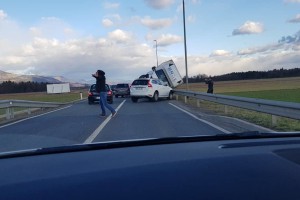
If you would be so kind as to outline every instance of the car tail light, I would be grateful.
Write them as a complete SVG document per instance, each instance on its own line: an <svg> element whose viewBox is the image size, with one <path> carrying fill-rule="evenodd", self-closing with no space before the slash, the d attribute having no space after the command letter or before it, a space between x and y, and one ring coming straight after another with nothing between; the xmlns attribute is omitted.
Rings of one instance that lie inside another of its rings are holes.
<svg viewBox="0 0 300 200"><path fill-rule="evenodd" d="M93 93L92 92L88 92L88 96L93 96Z"/></svg>
<svg viewBox="0 0 300 200"><path fill-rule="evenodd" d="M148 87L152 87L152 85L149 79L148 83Z"/></svg>
<svg viewBox="0 0 300 200"><path fill-rule="evenodd" d="M108 91L107 93L108 95L112 95L112 91Z"/></svg>

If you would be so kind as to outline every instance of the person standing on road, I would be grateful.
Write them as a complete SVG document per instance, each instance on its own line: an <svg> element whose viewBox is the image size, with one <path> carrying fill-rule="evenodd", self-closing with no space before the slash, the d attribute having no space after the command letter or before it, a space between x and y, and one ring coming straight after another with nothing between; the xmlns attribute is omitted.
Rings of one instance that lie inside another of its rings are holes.
<svg viewBox="0 0 300 200"><path fill-rule="evenodd" d="M110 110L112 114L111 117L114 117L116 114L117 113L116 110L109 105L108 106L107 99L106 82L105 72L101 70L96 70L98 71L94 74L91 75L95 78L96 78L96 89L98 93L99 91L100 97L99 104L100 104L102 112L101 116L105 117L106 115L105 107Z"/></svg>
<svg viewBox="0 0 300 200"><path fill-rule="evenodd" d="M208 86L207 94L208 93L214 94L213 93L213 86L214 84L211 78L207 79L206 78L205 82Z"/></svg>

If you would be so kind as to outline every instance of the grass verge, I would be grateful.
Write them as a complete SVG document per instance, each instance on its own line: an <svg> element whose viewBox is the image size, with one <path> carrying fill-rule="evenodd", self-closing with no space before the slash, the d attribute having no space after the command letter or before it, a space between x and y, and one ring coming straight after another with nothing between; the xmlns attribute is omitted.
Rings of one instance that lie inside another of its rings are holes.
<svg viewBox="0 0 300 200"><path fill-rule="evenodd" d="M225 105L215 103L201 100L200 105L200 111L209 114L214 114L232 117L244 120L257 125L264 127L269 128L273 130L283 132L300 131L300 120L296 120L283 117L278 117L277 122L274 126L272 123L272 115L258 112L239 108L230 106L227 106L227 112L225 112ZM189 104L195 107L197 107L197 100L192 98L189 98L188 103ZM185 101L183 97L179 97L180 102L181 101Z"/></svg>

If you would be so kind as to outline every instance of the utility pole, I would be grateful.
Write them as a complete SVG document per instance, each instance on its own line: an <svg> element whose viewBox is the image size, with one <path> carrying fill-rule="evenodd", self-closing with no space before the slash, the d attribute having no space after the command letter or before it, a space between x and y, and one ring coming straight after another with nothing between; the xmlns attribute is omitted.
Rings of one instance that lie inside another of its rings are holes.
<svg viewBox="0 0 300 200"><path fill-rule="evenodd" d="M185 18L185 5L184 0L182 1L183 3L183 18L184 34L184 39L185 55L185 60L186 76L186 89L189 90L188 81L188 74L187 59L187 52L186 37L186 33Z"/></svg>
<svg viewBox="0 0 300 200"><path fill-rule="evenodd" d="M157 40L153 40L156 42L156 56L157 66L155 67L158 67L158 61L157 48Z"/></svg>

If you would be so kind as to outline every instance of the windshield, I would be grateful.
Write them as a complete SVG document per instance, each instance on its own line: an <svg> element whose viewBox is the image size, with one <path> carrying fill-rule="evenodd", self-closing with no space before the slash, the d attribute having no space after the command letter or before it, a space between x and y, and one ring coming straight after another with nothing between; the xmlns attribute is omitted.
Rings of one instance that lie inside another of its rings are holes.
<svg viewBox="0 0 300 200"><path fill-rule="evenodd" d="M134 81L133 81L132 85L148 85L149 80L136 80Z"/></svg>
<svg viewBox="0 0 300 200"><path fill-rule="evenodd" d="M129 87L128 84L119 84L115 87L118 88L128 88Z"/></svg>
<svg viewBox="0 0 300 200"><path fill-rule="evenodd" d="M300 132L300 0L274 0L270 1L258 0L234 0L230 1L218 0L164 0L96 1L91 0L79 1L57 0L38 1L2 0L0 9L0 152L101 142L189 136L216 136L222 134L293 132ZM94 94L97 88L101 93Z"/></svg>

